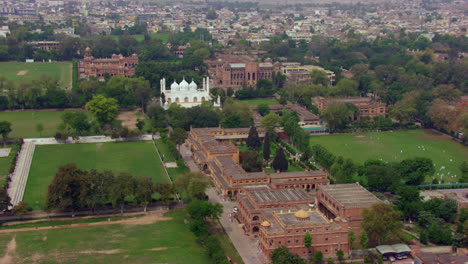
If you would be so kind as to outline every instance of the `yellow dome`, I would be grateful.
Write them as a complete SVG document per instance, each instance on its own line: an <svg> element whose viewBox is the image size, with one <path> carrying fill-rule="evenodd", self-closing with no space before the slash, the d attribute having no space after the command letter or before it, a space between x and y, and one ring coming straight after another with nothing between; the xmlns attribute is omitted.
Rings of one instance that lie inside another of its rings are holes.
<svg viewBox="0 0 468 264"><path fill-rule="evenodd" d="M300 218L308 218L309 216L309 215L305 210L301 209L295 213L295 217Z"/></svg>
<svg viewBox="0 0 468 264"><path fill-rule="evenodd" d="M264 221L260 224L265 227L270 227L271 225L268 221Z"/></svg>

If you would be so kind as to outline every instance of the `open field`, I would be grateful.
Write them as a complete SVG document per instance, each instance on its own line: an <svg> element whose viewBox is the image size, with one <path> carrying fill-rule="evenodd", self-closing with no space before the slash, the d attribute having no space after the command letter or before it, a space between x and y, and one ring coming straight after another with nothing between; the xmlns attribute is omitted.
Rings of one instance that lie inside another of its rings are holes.
<svg viewBox="0 0 468 264"><path fill-rule="evenodd" d="M184 222L187 217L185 210L178 210L167 213L163 216L146 216L135 218L133 222L126 219L121 223L104 223L96 223L101 225L37 230L0 234L0 244L6 245L0 248L0 263L130 263L169 263L180 264L184 263L203 264L210 262L203 248L196 242L196 238L189 230L189 225Z"/></svg>
<svg viewBox="0 0 468 264"><path fill-rule="evenodd" d="M143 142L96 143L80 144L46 145L40 145L36 146L23 200L33 207L34 210L41 210L44 208L48 185L52 180L59 166L72 162L76 163L79 168L86 169L110 170L117 174L121 172L128 172L137 177L150 177L156 182L165 182L169 180L164 172L163 167L157 156L152 141L145 141Z"/></svg>
<svg viewBox="0 0 468 264"><path fill-rule="evenodd" d="M13 159L19 149L19 145L17 144L13 144L11 145L7 145L6 148L11 148L11 150L8 156L6 157L0 157L0 187L4 183L9 173L10 167ZM0 149L4 146L0 144Z"/></svg>
<svg viewBox="0 0 468 264"><path fill-rule="evenodd" d="M61 83L63 88L71 88L71 78L72 64L69 62L58 62L48 63L36 62L32 63L18 62L0 62L0 76L4 77L8 80L12 81L16 83L22 83L37 79L44 75L50 77L58 79Z"/></svg>
<svg viewBox="0 0 468 264"><path fill-rule="evenodd" d="M0 112L0 121L9 121L12 125L12 131L8 137L19 138L52 137L57 130L57 126L61 123L61 116L64 111L23 111L21 112ZM36 127L40 122L43 126L44 130L41 134L36 131ZM75 111L85 111L83 110L72 110Z"/></svg>
<svg viewBox="0 0 468 264"><path fill-rule="evenodd" d="M431 158L435 165L436 171L436 176L439 180L441 176L446 183L453 183L457 182L457 178L451 176L456 175L460 175L459 167L462 162L468 160L468 148L452 140L447 135L438 134L431 130L421 130L411 130L388 132L338 135L322 136L314 136L310 138L311 144L320 144L326 147L334 154L353 159L356 162L362 163L369 159L381 159L387 162L396 162L404 159L416 157L424 157ZM425 181L430 182L433 178L429 178ZM443 165L446 169L440 169Z"/></svg>
<svg viewBox="0 0 468 264"><path fill-rule="evenodd" d="M235 102L242 105L255 106L257 106L261 104L265 104L270 105L279 104L279 103L276 99L272 98L267 98L265 99L258 99L240 100L236 100Z"/></svg>

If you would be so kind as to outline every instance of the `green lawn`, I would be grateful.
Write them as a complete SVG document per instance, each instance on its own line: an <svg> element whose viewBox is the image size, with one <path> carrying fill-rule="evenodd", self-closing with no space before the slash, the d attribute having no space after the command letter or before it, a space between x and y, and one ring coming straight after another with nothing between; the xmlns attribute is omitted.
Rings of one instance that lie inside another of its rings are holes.
<svg viewBox="0 0 468 264"><path fill-rule="evenodd" d="M14 144L12 145L7 145L6 148L11 148L11 150L8 156L6 157L0 157L0 186L3 186L3 183L7 183L5 181L9 173L10 167L13 159L19 149L19 145L18 144ZM2 144L0 144L0 148L4 148Z"/></svg>
<svg viewBox="0 0 468 264"><path fill-rule="evenodd" d="M142 263L205 264L210 262L203 248L196 241L196 237L189 231L189 225L184 222L187 217L185 210L175 210L164 215L172 218L171 220L161 221L150 224L118 224L110 225L67 228L0 234L0 244L5 246L0 247L0 256L4 255L6 246L14 237L17 245L14 250L12 263Z"/></svg>
<svg viewBox="0 0 468 264"><path fill-rule="evenodd" d="M23 112L0 112L0 121L8 121L12 123L12 131L9 136L15 138L24 138L47 137L52 137L57 130L57 126L61 123L61 116L64 111L27 111ZM36 127L40 122L43 126L44 130L41 134L36 131ZM83 111L81 110L73 110L76 111Z"/></svg>
<svg viewBox="0 0 468 264"><path fill-rule="evenodd" d="M0 76L2 76L9 80L13 81L17 83L22 83L37 79L44 75L50 77L55 78L60 80L62 87L67 88L71 88L71 76L72 66L71 62L56 62L50 63L36 62L32 63L18 62L0 62Z"/></svg>
<svg viewBox="0 0 468 264"><path fill-rule="evenodd" d="M270 105L279 104L279 103L276 99L272 98L268 98L266 99L258 99L240 100L236 100L236 103L243 105L253 106L257 106L261 104L265 104Z"/></svg>
<svg viewBox="0 0 468 264"><path fill-rule="evenodd" d="M143 142L96 143L80 144L48 145L40 145L36 146L23 200L33 207L34 210L43 210L47 193L47 187L52 180L59 166L72 162L76 163L79 168L86 169L110 170L117 174L121 172L128 172L137 177L150 177L157 182L166 182L168 179L158 158L153 145L151 141Z"/></svg>
<svg viewBox="0 0 468 264"><path fill-rule="evenodd" d="M468 148L450 139L448 136L437 134L431 130L411 130L388 132L338 135L322 136L312 136L310 140L312 144L321 144L327 148L336 155L340 155L347 158L350 158L357 162L362 163L369 159L381 159L387 162L394 162L409 158L418 157L424 157L431 158L435 164L436 172L436 176L439 180L442 173L444 174L443 179L446 183L452 183L457 182L457 178L453 178L449 175L455 175L460 176L459 165L464 161L468 161ZM432 178L427 178L427 182L432 181ZM446 168L441 170L442 165Z"/></svg>

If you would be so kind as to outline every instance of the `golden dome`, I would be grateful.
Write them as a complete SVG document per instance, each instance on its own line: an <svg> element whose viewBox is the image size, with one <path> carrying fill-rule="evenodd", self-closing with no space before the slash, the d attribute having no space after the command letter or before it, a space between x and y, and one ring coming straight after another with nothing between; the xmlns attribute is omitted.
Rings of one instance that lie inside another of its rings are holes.
<svg viewBox="0 0 468 264"><path fill-rule="evenodd" d="M295 217L300 218L308 218L309 216L309 215L305 210L301 209L295 213Z"/></svg>
<svg viewBox="0 0 468 264"><path fill-rule="evenodd" d="M264 227L270 227L271 225L268 221L264 221L260 224Z"/></svg>

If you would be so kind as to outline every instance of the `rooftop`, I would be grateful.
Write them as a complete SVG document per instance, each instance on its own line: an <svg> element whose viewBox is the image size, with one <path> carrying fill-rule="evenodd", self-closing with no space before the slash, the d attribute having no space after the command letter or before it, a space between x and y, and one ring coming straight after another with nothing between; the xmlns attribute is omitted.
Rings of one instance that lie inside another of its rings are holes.
<svg viewBox="0 0 468 264"><path fill-rule="evenodd" d="M310 211L306 213L310 214L309 215L309 218L299 220L295 215L295 212L287 213L278 213L277 215L278 219L286 225L289 226L295 225L300 226L314 225L321 224L328 224L328 222L325 217L316 211Z"/></svg>
<svg viewBox="0 0 468 264"><path fill-rule="evenodd" d="M330 196L334 198L337 202L343 206L367 208L372 206L374 203L383 202L356 182L351 184L343 184L321 185L320 184L319 189L326 193Z"/></svg>
<svg viewBox="0 0 468 264"><path fill-rule="evenodd" d="M301 189L270 189L268 190L253 190L249 191L250 196L258 203L280 202L291 201L304 201L312 199L307 192Z"/></svg>

